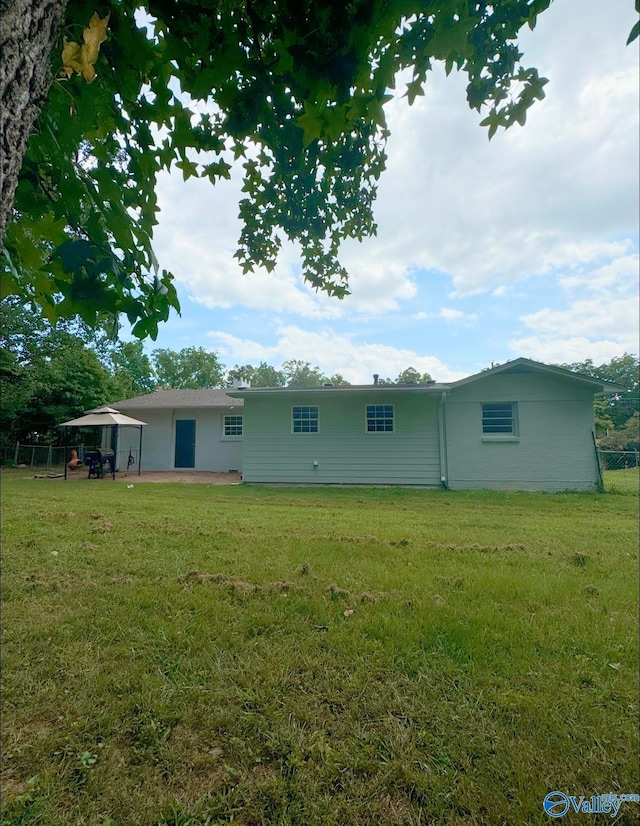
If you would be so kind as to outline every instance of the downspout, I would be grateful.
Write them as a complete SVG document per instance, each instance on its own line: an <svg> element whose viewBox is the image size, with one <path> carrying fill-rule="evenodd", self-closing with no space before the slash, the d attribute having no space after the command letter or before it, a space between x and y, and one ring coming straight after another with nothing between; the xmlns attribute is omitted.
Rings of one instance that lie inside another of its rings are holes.
<svg viewBox="0 0 640 826"><path fill-rule="evenodd" d="M604 483L601 463L595 434L593 430L591 432L595 454L596 462L597 474L598 472L597 488L598 492L603 493L605 489L604 488Z"/></svg>
<svg viewBox="0 0 640 826"><path fill-rule="evenodd" d="M442 486L445 490L449 490L448 479L448 454L446 430L446 391L442 391L438 407L439 439L440 465L440 481Z"/></svg>

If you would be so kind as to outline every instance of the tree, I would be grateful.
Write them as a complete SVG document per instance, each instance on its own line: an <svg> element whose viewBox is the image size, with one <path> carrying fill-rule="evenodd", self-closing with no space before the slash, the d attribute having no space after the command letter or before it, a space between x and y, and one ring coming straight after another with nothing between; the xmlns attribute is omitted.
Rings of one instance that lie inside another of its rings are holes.
<svg viewBox="0 0 640 826"><path fill-rule="evenodd" d="M379 379L378 384L381 386L390 386L406 384L423 384L432 380L431 375L428 373L420 374L414 367L408 367L399 373L399 374L394 381L390 377Z"/></svg>
<svg viewBox="0 0 640 826"><path fill-rule="evenodd" d="M101 311L126 314L137 337L156 336L158 325L179 305L171 274L159 268L150 244L157 211L155 184L160 171L179 168L184 177L228 178L234 160L242 164L244 178L238 258L245 272L261 265L272 271L283 236L300 244L304 276L312 286L342 298L348 291L348 277L337 256L341 240L375 234L372 210L378 180L385 167L387 131L384 109L400 73L411 74L404 93L410 105L422 93L433 61L468 74L467 99L471 108L484 112L490 138L498 128L525 122L528 106L544 96L545 79L521 64L516 35L525 24L532 28L551 0L503 0L499 3L448 0L423 6L408 0L393 2L314 0L181 0L55 0L13 0L3 3L0 25L2 124L4 146L0 238L3 243L3 294L29 297L51 319L78 314L91 325ZM137 23L140 11L147 13L147 25Z"/></svg>
<svg viewBox="0 0 640 826"><path fill-rule="evenodd" d="M395 384L422 384L432 380L431 376L428 372L421 375L414 367L409 367L401 372L396 379Z"/></svg>
<svg viewBox="0 0 640 826"><path fill-rule="evenodd" d="M133 342L121 342L111 355L111 364L115 378L120 380L123 399L152 392L156 387L157 381L150 357L144 352L142 340Z"/></svg>
<svg viewBox="0 0 640 826"><path fill-rule="evenodd" d="M605 436L600 439L599 444L600 448L607 450L630 451L638 451L640 448L640 413L636 410L627 420L622 428L609 431Z"/></svg>
<svg viewBox="0 0 640 826"><path fill-rule="evenodd" d="M63 421L80 416L86 411L109 402L117 392L117 386L106 367L101 363L96 353L84 345L78 337L64 331L55 331L44 341L43 361L35 360L33 366L37 370L36 389L29 406L30 431L41 435L42 441L50 442L58 440L60 432L57 426Z"/></svg>
<svg viewBox="0 0 640 826"><path fill-rule="evenodd" d="M265 362L261 362L257 367L252 365L236 366L228 371L227 378L227 384L231 385L234 380L242 380L249 381L252 387L273 387L284 386L286 382L284 374Z"/></svg>
<svg viewBox="0 0 640 826"><path fill-rule="evenodd" d="M216 353L207 351L202 347L188 347L177 352L166 349L157 349L153 351L151 357L155 371L157 386L175 389L195 389L220 387L224 385L224 367L220 362Z"/></svg>
<svg viewBox="0 0 640 826"><path fill-rule="evenodd" d="M601 399L595 401L596 425L600 431L605 431L612 427L616 429L624 429L628 421L636 411L640 410L639 389L639 374L640 364L637 356L626 353L620 357L614 357L610 362L596 366L591 359L576 363L560 365L565 368L592 377L618 383L627 389L624 393L612 393L605 402Z"/></svg>
<svg viewBox="0 0 640 826"><path fill-rule="evenodd" d="M80 325L71 332L66 324L54 327L18 302L8 300L2 303L0 334L0 390L0 428L5 442L25 439L42 442L57 442L62 435L57 425L111 400L119 395L119 384L102 361L98 352L86 342Z"/></svg>
<svg viewBox="0 0 640 826"><path fill-rule="evenodd" d="M318 367L312 367L309 362L305 362L300 360L292 359L283 363L282 368L282 372L286 380L286 387L297 388L319 387L331 381L322 373Z"/></svg>
<svg viewBox="0 0 640 826"><path fill-rule="evenodd" d="M350 386L350 382L347 381L340 373L336 373L329 377L328 382L329 383L334 386Z"/></svg>

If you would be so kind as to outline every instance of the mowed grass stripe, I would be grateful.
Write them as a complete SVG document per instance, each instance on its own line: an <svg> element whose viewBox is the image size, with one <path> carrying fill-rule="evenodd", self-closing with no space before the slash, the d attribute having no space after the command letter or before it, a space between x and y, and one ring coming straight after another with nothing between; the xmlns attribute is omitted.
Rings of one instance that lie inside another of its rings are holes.
<svg viewBox="0 0 640 826"><path fill-rule="evenodd" d="M196 824L543 823L542 798L555 788L586 795L637 788L637 498L622 496L420 491L406 489L233 487L91 483L82 486L3 475L3 824ZM622 815L632 823L638 812L627 803Z"/></svg>

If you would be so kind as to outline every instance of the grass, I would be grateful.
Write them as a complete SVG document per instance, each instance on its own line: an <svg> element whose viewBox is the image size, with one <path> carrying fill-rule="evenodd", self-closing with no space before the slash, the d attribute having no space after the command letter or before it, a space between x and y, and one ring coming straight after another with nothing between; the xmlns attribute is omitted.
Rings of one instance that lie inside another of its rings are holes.
<svg viewBox="0 0 640 826"><path fill-rule="evenodd" d="M620 493L638 496L640 487L640 467L633 467L631 468L626 468L603 471L603 480L605 491L613 493Z"/></svg>
<svg viewBox="0 0 640 826"><path fill-rule="evenodd" d="M541 803L555 788L570 794L628 793L637 790L637 499L632 496L419 491L402 489L223 487L93 482L71 486L60 480L24 479L24 472L4 472L3 481L3 825L151 826L425 824L547 824ZM616 824L637 823L637 804L625 803Z"/></svg>

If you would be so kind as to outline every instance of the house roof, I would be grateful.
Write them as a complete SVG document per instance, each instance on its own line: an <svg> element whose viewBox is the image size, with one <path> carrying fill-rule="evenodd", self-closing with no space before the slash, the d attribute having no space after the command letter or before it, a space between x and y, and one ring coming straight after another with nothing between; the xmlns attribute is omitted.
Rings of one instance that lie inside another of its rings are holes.
<svg viewBox="0 0 640 826"><path fill-rule="evenodd" d="M440 383L425 384L389 385L376 384L335 386L329 385L302 388L284 387L246 388L229 391L229 395L235 398L241 398L252 395L277 394L324 393L366 392L370 394L372 390L386 392L441 392L449 389L449 385Z"/></svg>
<svg viewBox="0 0 640 826"><path fill-rule="evenodd" d="M343 393L351 392L364 393L378 392L443 393L472 382L479 381L496 374L531 373L539 372L549 375L556 375L564 379L580 383L591 388L594 393L611 393L622 392L626 389L618 384L587 376L566 369L548 365L525 358L518 358L457 381L449 383L440 383L397 385L368 384L364 385L328 386L301 388L281 387L221 389L175 390L157 390L152 393L114 403L119 410L130 410L242 406L244 397L273 394Z"/></svg>
<svg viewBox="0 0 640 826"><path fill-rule="evenodd" d="M242 406L243 402L229 396L225 390L219 389L199 389L195 390L157 390L151 393L115 403L119 410L136 409L193 408L204 407L219 407Z"/></svg>
<svg viewBox="0 0 640 826"><path fill-rule="evenodd" d="M624 387L615 383L583 375L567 369L541 363L525 358L519 358L451 383L451 389L476 381L481 380L489 376L500 374L545 373L549 375L556 375L564 379L575 381L591 387L595 393L612 393L625 391Z"/></svg>

